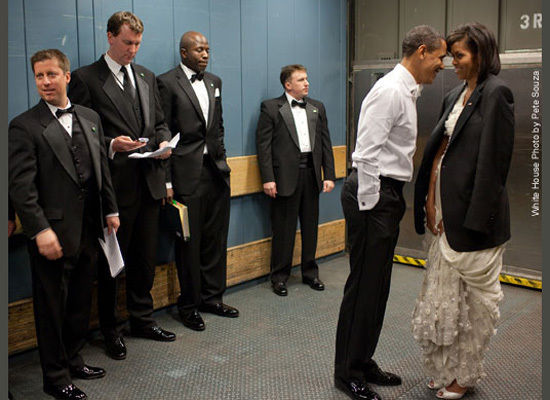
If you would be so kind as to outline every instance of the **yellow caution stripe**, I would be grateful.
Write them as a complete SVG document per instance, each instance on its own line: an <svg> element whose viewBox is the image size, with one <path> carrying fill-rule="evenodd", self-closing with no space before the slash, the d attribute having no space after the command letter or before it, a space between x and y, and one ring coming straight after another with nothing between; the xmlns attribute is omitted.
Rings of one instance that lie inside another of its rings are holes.
<svg viewBox="0 0 550 400"><path fill-rule="evenodd" d="M513 285L539 290L542 290L542 281L534 279L529 279L522 277L501 273L499 278L500 282ZM393 262L422 268L426 265L426 260L412 257L398 255L394 255Z"/></svg>
<svg viewBox="0 0 550 400"><path fill-rule="evenodd" d="M501 272L499 279L501 282L513 285L525 287L540 290L542 290L542 281L534 279L529 279L522 277L505 274Z"/></svg>
<svg viewBox="0 0 550 400"><path fill-rule="evenodd" d="M421 268L425 266L426 262L424 259L420 259L411 257L397 255L393 255L393 262L403 264L410 265L418 267L422 267Z"/></svg>

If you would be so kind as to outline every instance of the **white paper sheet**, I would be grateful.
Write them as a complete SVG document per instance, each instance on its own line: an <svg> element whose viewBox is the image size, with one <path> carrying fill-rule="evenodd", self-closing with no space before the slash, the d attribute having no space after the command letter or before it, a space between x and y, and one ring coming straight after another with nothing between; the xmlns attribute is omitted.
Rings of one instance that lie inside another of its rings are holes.
<svg viewBox="0 0 550 400"><path fill-rule="evenodd" d="M100 244L103 250L109 265L111 274L113 278L117 276L123 269L124 263L116 235L114 231L109 235L108 232L108 228L104 228L104 234L105 240L98 238Z"/></svg>
<svg viewBox="0 0 550 400"><path fill-rule="evenodd" d="M176 147L180 137L180 133L178 132L169 142L167 146L158 149L152 152L138 153L133 153L128 156L128 158L140 159L147 158L152 158L163 154L167 152Z"/></svg>

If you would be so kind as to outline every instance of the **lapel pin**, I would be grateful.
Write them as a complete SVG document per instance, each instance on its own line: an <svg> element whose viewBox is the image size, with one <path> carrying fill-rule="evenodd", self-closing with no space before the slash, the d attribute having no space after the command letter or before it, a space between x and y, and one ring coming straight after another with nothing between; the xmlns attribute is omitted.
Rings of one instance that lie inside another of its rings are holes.
<svg viewBox="0 0 550 400"><path fill-rule="evenodd" d="M92 126L91 130L92 128L92 132L96 132L96 130L95 126Z"/></svg>
<svg viewBox="0 0 550 400"><path fill-rule="evenodd" d="M471 103L470 101L467 105L469 106L473 104Z"/></svg>
<svg viewBox="0 0 550 400"><path fill-rule="evenodd" d="M316 113L317 111L317 109L313 109L313 112Z"/></svg>
<svg viewBox="0 0 550 400"><path fill-rule="evenodd" d="M212 83L209 84L211 85L209 86L214 87L214 84Z"/></svg>
<svg viewBox="0 0 550 400"><path fill-rule="evenodd" d="M141 77L144 77L144 73L142 71L140 74Z"/></svg>

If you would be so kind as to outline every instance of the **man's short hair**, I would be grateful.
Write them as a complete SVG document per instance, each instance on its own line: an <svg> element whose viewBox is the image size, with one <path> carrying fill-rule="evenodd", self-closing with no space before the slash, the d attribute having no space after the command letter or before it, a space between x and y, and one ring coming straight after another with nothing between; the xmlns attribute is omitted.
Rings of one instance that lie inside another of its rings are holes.
<svg viewBox="0 0 550 400"><path fill-rule="evenodd" d="M34 73L34 65L38 62L47 60L56 59L60 68L65 72L63 73L70 72L70 62L68 58L64 53L57 49L45 49L36 52L32 55L30 60L32 69Z"/></svg>
<svg viewBox="0 0 550 400"><path fill-rule="evenodd" d="M295 71L302 71L307 72L307 70L305 66L298 64L291 64L293 65L288 65L281 68L280 79L281 84L285 87L285 82L287 82Z"/></svg>
<svg viewBox="0 0 550 400"><path fill-rule="evenodd" d="M109 19L107 23L107 32L109 32L116 36L119 34L121 28L125 23L134 32L138 34L143 33L144 28L143 23L140 18L131 12L127 11L118 11L112 15Z"/></svg>
<svg viewBox="0 0 550 400"><path fill-rule="evenodd" d="M469 50L472 54L479 65L478 78L477 83L481 82L487 78L488 74L492 74L496 75L500 72L501 66L498 47L494 34L485 26L477 22L462 24L449 33L446 39L447 43L447 49L449 53L453 44L466 38L466 44Z"/></svg>
<svg viewBox="0 0 550 400"><path fill-rule="evenodd" d="M426 45L428 51L431 52L437 49L441 46L441 41L444 41L444 36L432 27L427 25L420 25L412 28L405 36L402 42L402 57L409 57L422 45Z"/></svg>

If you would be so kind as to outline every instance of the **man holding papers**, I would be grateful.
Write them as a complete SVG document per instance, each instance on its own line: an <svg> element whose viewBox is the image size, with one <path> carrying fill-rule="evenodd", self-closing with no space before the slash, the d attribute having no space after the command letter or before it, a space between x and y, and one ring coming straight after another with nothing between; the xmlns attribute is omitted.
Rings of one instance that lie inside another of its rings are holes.
<svg viewBox="0 0 550 400"><path fill-rule="evenodd" d="M225 317L238 317L238 310L223 303L222 296L226 287L226 253L230 203L230 169L226 161L221 95L222 80L217 76L205 71L209 57L209 41L199 32L187 32L181 37L180 46L181 64L157 78L166 120L173 134L180 133L179 145L173 150L171 161L171 174L168 185L173 188L176 199L188 207L190 241L176 240L176 262L181 291L178 301L178 309L184 325L198 331L205 329L205 324L198 311L210 312Z"/></svg>
<svg viewBox="0 0 550 400"><path fill-rule="evenodd" d="M154 74L142 66L132 63L142 41L143 22L131 12L117 12L111 16L107 24L108 51L97 62L73 71L69 92L71 101L88 106L100 114L105 131L106 146L109 150L110 168L120 213L121 227L117 235L125 264L127 308L129 314L131 335L161 341L175 341L175 334L161 329L152 318L153 300L150 292L154 281L156 258L156 246L160 205L167 194L165 185L166 171L162 159L170 157L170 151L156 158L132 159L127 156L135 152L153 151L168 145L170 133L165 123ZM100 327L105 339L107 354L115 359L125 359L126 348L116 325L116 280L110 277L109 268L99 268L98 302Z"/></svg>
<svg viewBox="0 0 550 400"><path fill-rule="evenodd" d="M12 120L9 127L9 192L11 203L19 216L24 230L29 237L29 251L31 264L34 314L39 352L43 375L44 391L58 399L85 399L86 395L72 384L72 378L89 379L101 378L106 374L104 369L85 365L79 352L85 343L89 320L94 269L99 249L98 238L103 237L103 228L112 233L119 228L118 212L106 156L102 126L99 115L91 109L74 104L68 100L66 89L71 77L68 57L57 49L40 50L31 57L31 64L37 89L41 99L37 105Z"/></svg>

